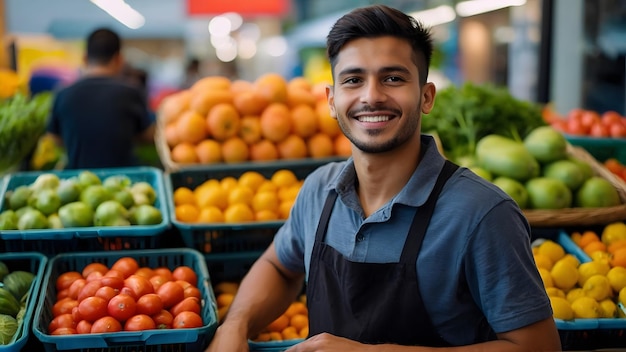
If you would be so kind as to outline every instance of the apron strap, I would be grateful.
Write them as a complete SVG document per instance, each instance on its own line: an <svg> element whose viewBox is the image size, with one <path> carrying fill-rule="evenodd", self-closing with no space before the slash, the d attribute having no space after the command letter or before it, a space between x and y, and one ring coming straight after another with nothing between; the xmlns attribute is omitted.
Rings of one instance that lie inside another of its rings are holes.
<svg viewBox="0 0 626 352"><path fill-rule="evenodd" d="M338 196L337 192L333 188L329 193L327 197L320 217L320 221L317 228L315 238L315 243L321 243L324 239L327 229L329 223L330 215L334 206L335 202ZM318 246L314 246L314 248Z"/></svg>

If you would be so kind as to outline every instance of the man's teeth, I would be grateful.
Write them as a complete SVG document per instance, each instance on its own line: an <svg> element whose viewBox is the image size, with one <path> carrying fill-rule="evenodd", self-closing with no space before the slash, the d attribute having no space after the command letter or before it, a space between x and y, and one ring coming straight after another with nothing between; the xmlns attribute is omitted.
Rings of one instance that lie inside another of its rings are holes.
<svg viewBox="0 0 626 352"><path fill-rule="evenodd" d="M359 119L360 122L382 122L387 121L389 120L389 116L363 116L359 117Z"/></svg>

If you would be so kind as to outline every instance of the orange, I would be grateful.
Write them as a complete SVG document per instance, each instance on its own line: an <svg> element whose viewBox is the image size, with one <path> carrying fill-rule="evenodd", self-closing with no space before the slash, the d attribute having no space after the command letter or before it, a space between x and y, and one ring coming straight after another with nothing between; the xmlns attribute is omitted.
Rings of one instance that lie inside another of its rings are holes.
<svg viewBox="0 0 626 352"><path fill-rule="evenodd" d="M257 115L261 114L264 109L270 104L269 100L256 90L250 90L248 91L244 91L236 94L233 99L233 104L240 114L245 115Z"/></svg>
<svg viewBox="0 0 626 352"><path fill-rule="evenodd" d="M280 202L279 207L278 213L280 219L287 219L289 216L292 207L294 203L294 200L284 200Z"/></svg>
<svg viewBox="0 0 626 352"><path fill-rule="evenodd" d="M278 196L281 201L291 200L295 200L299 192L301 185L299 183L289 186L285 187L281 187L278 191Z"/></svg>
<svg viewBox="0 0 626 352"><path fill-rule="evenodd" d="M238 181L235 177L231 176L226 176L219 181L221 187L229 192L233 189L238 186Z"/></svg>
<svg viewBox="0 0 626 352"><path fill-rule="evenodd" d="M221 144L214 140L210 139L206 139L196 144L195 149L198 161L203 164L218 163L222 161L222 157Z"/></svg>
<svg viewBox="0 0 626 352"><path fill-rule="evenodd" d="M227 223L234 223L249 222L254 221L254 213L252 209L247 204L239 203L228 206L224 212L224 221Z"/></svg>
<svg viewBox="0 0 626 352"><path fill-rule="evenodd" d="M318 130L318 120L317 115L314 109L310 105L299 104L291 109L291 113L292 133L296 134L304 138L310 137L315 134Z"/></svg>
<svg viewBox="0 0 626 352"><path fill-rule="evenodd" d="M308 314L308 310L306 306L303 302L295 301L296 302L292 302L285 312L283 314L290 318L298 314L306 316Z"/></svg>
<svg viewBox="0 0 626 352"><path fill-rule="evenodd" d="M327 104L326 88L330 84L326 82L318 82L320 83L315 83L311 88L311 92L313 93L315 97L318 102L322 101Z"/></svg>
<svg viewBox="0 0 626 352"><path fill-rule="evenodd" d="M216 301L218 308L220 308L225 306L229 306L232 302L234 298L234 295L230 293L221 293L216 297Z"/></svg>
<svg viewBox="0 0 626 352"><path fill-rule="evenodd" d="M174 162L182 164L192 164L198 162L195 146L192 144L187 142L183 142L173 147L171 151L171 158Z"/></svg>
<svg viewBox="0 0 626 352"><path fill-rule="evenodd" d="M206 90L210 91L221 90L229 90L231 85L231 81L229 78L221 76L208 76L200 79L193 84L190 88L191 92L194 93L201 91L206 91Z"/></svg>
<svg viewBox="0 0 626 352"><path fill-rule="evenodd" d="M329 135L322 133L318 133L307 139L307 147L308 153L311 157L316 158L330 157L334 155L334 144L333 140Z"/></svg>
<svg viewBox="0 0 626 352"><path fill-rule="evenodd" d="M580 248L584 248L590 243L596 241L600 241L600 237L593 231L586 231L582 233L579 243Z"/></svg>
<svg viewBox="0 0 626 352"><path fill-rule="evenodd" d="M352 152L352 146L350 140L342 133L341 133L335 137L334 144L334 154L338 156L348 157L351 156Z"/></svg>
<svg viewBox="0 0 626 352"><path fill-rule="evenodd" d="M271 332L280 332L289 326L290 321L288 317L284 315L281 315L278 317L267 326L266 329Z"/></svg>
<svg viewBox="0 0 626 352"><path fill-rule="evenodd" d="M299 89L311 92L312 86L311 82L306 78L302 76L297 76L290 79L287 83L288 93L289 95L289 91L296 89Z"/></svg>
<svg viewBox="0 0 626 352"><path fill-rule="evenodd" d="M609 245L608 244L607 251L612 254L613 254L617 249L626 247L626 239L622 239L614 242Z"/></svg>
<svg viewBox="0 0 626 352"><path fill-rule="evenodd" d="M237 137L231 137L223 142L222 147L222 159L227 163L234 163L246 161L249 159L249 153L250 155L249 147L241 138Z"/></svg>
<svg viewBox="0 0 626 352"><path fill-rule="evenodd" d="M308 326L299 331L299 334L300 338L304 338L302 339L308 338L309 332L309 328Z"/></svg>
<svg viewBox="0 0 626 352"><path fill-rule="evenodd" d="M285 104L279 103L273 103L264 109L260 116L260 121L262 136L273 142L279 142L284 140L291 134L292 124L291 112Z"/></svg>
<svg viewBox="0 0 626 352"><path fill-rule="evenodd" d="M256 338L253 339L253 341L258 342L267 342L271 340L271 336L270 333L268 333L262 332L258 334Z"/></svg>
<svg viewBox="0 0 626 352"><path fill-rule="evenodd" d="M626 248L618 248L612 255L610 261L611 266L616 267L616 266L625 267L626 269Z"/></svg>
<svg viewBox="0 0 626 352"><path fill-rule="evenodd" d="M324 133L331 137L335 137L341 133L341 130L337 121L335 118L331 117L330 110L328 104L325 100L323 101L319 101L316 105L316 111L318 115L318 122L319 130Z"/></svg>
<svg viewBox="0 0 626 352"><path fill-rule="evenodd" d="M296 135L292 134L282 141L277 144L280 159L300 159L308 157L308 151L306 143L304 139Z"/></svg>
<svg viewBox="0 0 626 352"><path fill-rule="evenodd" d="M279 219L279 217L277 213L271 210L262 210L255 213L255 220L258 221L274 221Z"/></svg>
<svg viewBox="0 0 626 352"><path fill-rule="evenodd" d="M174 146L180 142L179 137L178 139L177 127L175 123L169 123L164 127L163 131L164 137L166 142L169 147L173 147Z"/></svg>
<svg viewBox="0 0 626 352"><path fill-rule="evenodd" d="M253 86L252 82L242 79L236 79L231 82L230 86L230 90L233 94L233 96L237 96L237 94L247 91L252 90Z"/></svg>
<svg viewBox="0 0 626 352"><path fill-rule="evenodd" d="M277 160L279 157L277 146L272 142L266 139L263 139L250 145L250 160L257 161L268 161Z"/></svg>
<svg viewBox="0 0 626 352"><path fill-rule="evenodd" d="M179 117L176 122L176 130L178 138L180 142L197 143L206 138L207 134L204 117L194 111L188 110Z"/></svg>
<svg viewBox="0 0 626 352"><path fill-rule="evenodd" d="M196 222L197 218L198 218L199 212L198 208L194 205L190 204L182 204L175 207L175 213L176 219L182 222L187 222L191 223Z"/></svg>
<svg viewBox="0 0 626 352"><path fill-rule="evenodd" d="M306 90L301 88L294 88L288 90L287 95L287 104L291 109L299 105L305 105L310 107L314 107L317 101L314 94L310 90Z"/></svg>
<svg viewBox="0 0 626 352"><path fill-rule="evenodd" d="M273 332L269 332L270 337L270 341L282 341L283 339L281 332L277 331L271 331Z"/></svg>
<svg viewBox="0 0 626 352"><path fill-rule="evenodd" d="M291 326L289 326L287 327L281 331L281 334L284 340L298 339L299 337L298 331L295 327Z"/></svg>
<svg viewBox="0 0 626 352"><path fill-rule="evenodd" d="M189 108L191 98L192 94L188 91L184 90L167 96L162 100L160 105L158 109L158 118L165 123L168 124L172 122L178 118L183 112Z"/></svg>
<svg viewBox="0 0 626 352"><path fill-rule="evenodd" d="M228 191L224 190L219 184L216 185L204 186L196 188L195 193L196 198L196 202L200 208L211 206L215 206L223 210L228 206Z"/></svg>
<svg viewBox="0 0 626 352"><path fill-rule="evenodd" d="M589 243L583 248L583 250L586 254L590 255L594 252L599 251L605 252L606 250L606 245L603 243L599 241L593 241Z"/></svg>
<svg viewBox="0 0 626 352"><path fill-rule="evenodd" d="M242 203L247 205L251 205L255 192L251 188L247 186L238 185L229 191L228 196L228 205L234 205L232 204Z"/></svg>
<svg viewBox="0 0 626 352"><path fill-rule="evenodd" d="M284 77L277 73L269 72L271 73L266 73L257 78L254 82L254 88L260 95L266 99L271 103L286 103L287 99L287 83Z"/></svg>
<svg viewBox="0 0 626 352"><path fill-rule="evenodd" d="M256 192L261 185L268 180L260 172L252 170L248 170L241 174L238 179L238 183L243 186L247 186L255 192Z"/></svg>
<svg viewBox="0 0 626 352"><path fill-rule="evenodd" d="M225 103L229 104L233 104L233 94L228 90L204 90L202 91L194 92L190 104L190 109L195 111L202 116L206 116L214 106Z"/></svg>
<svg viewBox="0 0 626 352"><path fill-rule="evenodd" d="M290 318L290 326L294 327L295 329L299 331L305 327L307 327L309 323L307 315L301 314L296 314Z"/></svg>
<svg viewBox="0 0 626 352"><path fill-rule="evenodd" d="M298 183L298 179L294 172L288 169L281 169L274 172L269 180L273 183L278 187L288 187Z"/></svg>
<svg viewBox="0 0 626 352"><path fill-rule="evenodd" d="M221 209L215 206L210 206L200 209L200 211L197 220L198 223L219 223L224 222L224 217L223 213Z"/></svg>
<svg viewBox="0 0 626 352"><path fill-rule="evenodd" d="M179 187L174 191L173 196L174 205L189 204L195 205L195 196L192 190L186 187Z"/></svg>
<svg viewBox="0 0 626 352"><path fill-rule="evenodd" d="M571 233L570 237L575 244L579 246L580 246L580 241L582 237L582 235L580 232L576 231L575 231Z"/></svg>
<svg viewBox="0 0 626 352"><path fill-rule="evenodd" d="M255 115L244 115L241 119L240 127L239 131L239 135L247 144L251 145L261 140L262 138L262 132L261 128L260 117Z"/></svg>
<svg viewBox="0 0 626 352"><path fill-rule="evenodd" d="M217 141L223 141L227 139L238 135L240 127L240 115L233 105L229 103L220 103L211 108L206 119L208 133Z"/></svg>
<svg viewBox="0 0 626 352"><path fill-rule="evenodd" d="M276 192L264 191L255 193L252 199L252 208L255 212L259 212L263 210L269 210L274 212L278 212L280 201Z"/></svg>
<svg viewBox="0 0 626 352"><path fill-rule="evenodd" d="M278 191L278 187L272 182L270 180L266 180L258 187L257 192L267 191L276 192Z"/></svg>

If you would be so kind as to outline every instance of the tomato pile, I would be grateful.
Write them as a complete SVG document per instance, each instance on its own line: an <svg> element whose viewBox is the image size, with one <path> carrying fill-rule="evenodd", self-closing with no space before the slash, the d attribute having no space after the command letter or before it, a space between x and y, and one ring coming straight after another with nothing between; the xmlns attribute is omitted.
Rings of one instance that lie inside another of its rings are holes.
<svg viewBox="0 0 626 352"><path fill-rule="evenodd" d="M48 331L51 335L59 335L116 332L121 331L140 331L154 329L198 328L203 326L201 314L202 304L200 291L197 286L197 274L189 266L179 266L171 270L166 267L151 268L139 266L138 262L132 257L122 257L108 267L104 264L96 262L86 265L81 272L75 271L63 272L56 280L57 297L52 309L53 318L49 324Z"/></svg>
<svg viewBox="0 0 626 352"><path fill-rule="evenodd" d="M544 120L558 130L564 133L572 135L605 138L626 138L626 117L614 111L608 111L603 113L599 113L595 111L583 109L573 109L563 117L549 108L545 108L543 112Z"/></svg>

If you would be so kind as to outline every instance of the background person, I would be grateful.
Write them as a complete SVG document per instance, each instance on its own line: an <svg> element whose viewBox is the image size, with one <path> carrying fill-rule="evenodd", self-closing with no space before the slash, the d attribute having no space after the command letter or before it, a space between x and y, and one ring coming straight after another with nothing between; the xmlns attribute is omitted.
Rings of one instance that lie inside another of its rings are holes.
<svg viewBox="0 0 626 352"><path fill-rule="evenodd" d="M56 95L47 131L56 138L58 143L66 148L68 158L67 169L123 167L138 165L133 152L133 148L136 142L152 142L154 137L154 122L149 113L145 96L141 90L126 81L121 74L124 67L124 62L121 52L121 39L116 33L106 28L94 30L87 38L85 68L82 77L71 85L59 91Z"/></svg>

